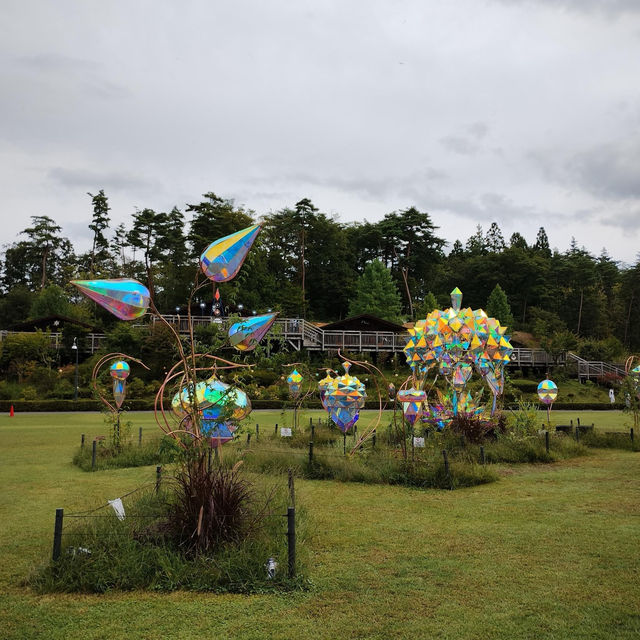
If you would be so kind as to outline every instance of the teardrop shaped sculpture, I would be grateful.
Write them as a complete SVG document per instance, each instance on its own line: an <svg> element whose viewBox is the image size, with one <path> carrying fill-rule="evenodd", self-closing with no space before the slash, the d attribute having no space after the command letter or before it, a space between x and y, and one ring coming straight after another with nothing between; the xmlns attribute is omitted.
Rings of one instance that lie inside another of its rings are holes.
<svg viewBox="0 0 640 640"><path fill-rule="evenodd" d="M272 326L278 314L277 312L269 314L252 317L233 324L230 328L228 334L232 345L239 351L250 351L254 349Z"/></svg>
<svg viewBox="0 0 640 640"><path fill-rule="evenodd" d="M252 245L261 229L261 225L254 225L219 239L210 244L202 254L200 259L201 269L208 278L215 282L225 282L234 278L241 267Z"/></svg>
<svg viewBox="0 0 640 640"><path fill-rule="evenodd" d="M122 360L118 360L111 365L110 370L110 374L113 379L113 390L114 400L118 409L120 409L124 401L126 394L126 380L130 373L130 368L128 363Z"/></svg>
<svg viewBox="0 0 640 640"><path fill-rule="evenodd" d="M147 312L150 302L150 294L148 289L137 280L123 278L121 279L87 280L72 280L71 283L77 287L82 293L109 311L121 320L133 320L141 317Z"/></svg>
<svg viewBox="0 0 640 640"><path fill-rule="evenodd" d="M299 395L301 391L301 387L303 376L295 368L289 375L286 380L289 387L289 392L292 398L296 399Z"/></svg>

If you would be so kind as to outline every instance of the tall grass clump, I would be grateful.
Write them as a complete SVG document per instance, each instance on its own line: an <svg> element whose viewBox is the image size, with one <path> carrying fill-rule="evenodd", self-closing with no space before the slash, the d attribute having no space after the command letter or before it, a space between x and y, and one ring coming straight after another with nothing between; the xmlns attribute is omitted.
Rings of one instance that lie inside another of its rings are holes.
<svg viewBox="0 0 640 640"><path fill-rule="evenodd" d="M116 447L101 441L97 441L95 470L92 466L92 447L90 443L78 449L72 459L73 464L84 471L100 470L142 466L157 464L166 464L175 461L178 455L178 451L173 438L166 437L147 440L140 445L131 443L120 444Z"/></svg>

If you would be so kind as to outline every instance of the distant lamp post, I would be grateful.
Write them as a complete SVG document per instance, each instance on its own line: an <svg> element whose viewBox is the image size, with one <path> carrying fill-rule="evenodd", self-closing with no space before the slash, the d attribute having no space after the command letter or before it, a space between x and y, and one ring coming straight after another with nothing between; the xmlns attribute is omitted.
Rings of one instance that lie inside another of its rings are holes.
<svg viewBox="0 0 640 640"><path fill-rule="evenodd" d="M243 308L243 304L238 304L237 307L238 311L241 312L242 312Z"/></svg>
<svg viewBox="0 0 640 640"><path fill-rule="evenodd" d="M78 370L79 364L79 357L78 353L79 353L77 342L77 337L74 337L73 345L72 345L71 349L75 351L75 381L74 398L74 402L77 402L78 398L78 394L79 368Z"/></svg>
<svg viewBox="0 0 640 640"><path fill-rule="evenodd" d="M201 311L201 315L205 316L204 315L205 306L206 306L204 302L201 302L199 306L200 306Z"/></svg>
<svg viewBox="0 0 640 640"><path fill-rule="evenodd" d="M254 316L257 314L256 310L253 310L252 313Z"/></svg>

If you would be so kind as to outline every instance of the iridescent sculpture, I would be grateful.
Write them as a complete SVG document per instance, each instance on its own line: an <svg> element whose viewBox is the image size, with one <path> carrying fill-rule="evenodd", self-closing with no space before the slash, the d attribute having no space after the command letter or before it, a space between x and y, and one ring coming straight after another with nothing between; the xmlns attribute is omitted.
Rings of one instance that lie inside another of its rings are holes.
<svg viewBox="0 0 640 640"><path fill-rule="evenodd" d="M117 409L120 409L124 401L126 393L126 380L130 373L130 368L127 362L119 360L114 362L110 368L110 374L113 379L113 394Z"/></svg>
<svg viewBox="0 0 640 640"><path fill-rule="evenodd" d="M324 409L327 410L326 399L326 394L329 389L333 388L336 384L336 380L330 375L332 370L327 370L327 375L318 383L320 399Z"/></svg>
<svg viewBox="0 0 640 640"><path fill-rule="evenodd" d="M234 278L241 267L252 245L261 229L260 225L254 225L217 240L207 247L200 257L201 269L209 279L215 282L225 282Z"/></svg>
<svg viewBox="0 0 640 640"><path fill-rule="evenodd" d="M412 388L398 391L397 396L398 402L402 403L403 414L408 423L413 426L416 421L422 417L424 408L424 403L426 399L426 394L424 390Z"/></svg>
<svg viewBox="0 0 640 640"><path fill-rule="evenodd" d="M228 333L231 343L238 351L250 351L254 349L269 330L273 324L278 314L276 313L269 314L247 318L236 323L231 326Z"/></svg>
<svg viewBox="0 0 640 640"><path fill-rule="evenodd" d="M550 416L551 406L556 399L558 394L558 389L556 384L547 378L539 383L537 389L537 393L540 400L543 403L547 406L548 423L550 423Z"/></svg>
<svg viewBox="0 0 640 640"><path fill-rule="evenodd" d="M144 315L148 309L150 302L150 294L148 289L135 279L121 279L91 280L75 280L71 281L82 293L109 311L121 320L134 320Z"/></svg>
<svg viewBox="0 0 640 640"><path fill-rule="evenodd" d="M301 390L301 386L303 378L301 374L295 368L289 375L286 380L289 387L289 392L292 398L295 399L300 395Z"/></svg>
<svg viewBox="0 0 640 640"><path fill-rule="evenodd" d="M343 365L345 371L344 375L335 379L335 384L328 388L325 395L325 404L332 420L339 427L344 434L358 421L360 411L364 406L367 397L365 387L358 378L349 374L350 362L344 362Z"/></svg>
<svg viewBox="0 0 640 640"><path fill-rule="evenodd" d="M504 384L504 366L509 361L513 348L506 333L506 327L502 327L497 319L491 318L481 309L461 308L462 292L456 287L451 293L452 306L447 310L433 310L425 320L418 321L409 331L410 337L404 349L407 362L412 369L415 388L419 388L428 372L437 365L437 373L444 376L450 384L451 396L445 399L445 405L450 404L454 416L458 413L463 396L465 406L472 406L464 392L474 370L480 374L493 394L492 415L495 410L497 396L502 393Z"/></svg>

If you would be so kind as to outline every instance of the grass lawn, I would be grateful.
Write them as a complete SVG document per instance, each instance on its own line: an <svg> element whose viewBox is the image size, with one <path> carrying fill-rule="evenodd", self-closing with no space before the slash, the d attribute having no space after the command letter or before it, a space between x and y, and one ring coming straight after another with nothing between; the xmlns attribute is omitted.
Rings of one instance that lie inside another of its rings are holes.
<svg viewBox="0 0 640 640"><path fill-rule="evenodd" d="M86 473L70 465L73 452L80 442L80 434L107 434L99 414L18 414L13 418L0 415L0 477L4 491L0 499L0 617L2 638L140 638L390 638L637 638L640 634L640 516L640 454L615 450L594 450L590 456L551 465L500 467L501 481L455 492L323 481L297 481L298 497L310 513L312 535L302 543L310 551L309 575L315 586L308 592L250 596L186 593L160 594L140 592L93 595L37 595L19 584L35 566L51 554L54 509L79 510L98 505L154 478L154 466ZM626 415L604 412L552 412L558 423L580 416L583 423L612 430L625 427ZM146 438L156 433L152 414L131 414L135 435L140 425ZM255 412L250 421L266 428L285 421L280 413Z"/></svg>

